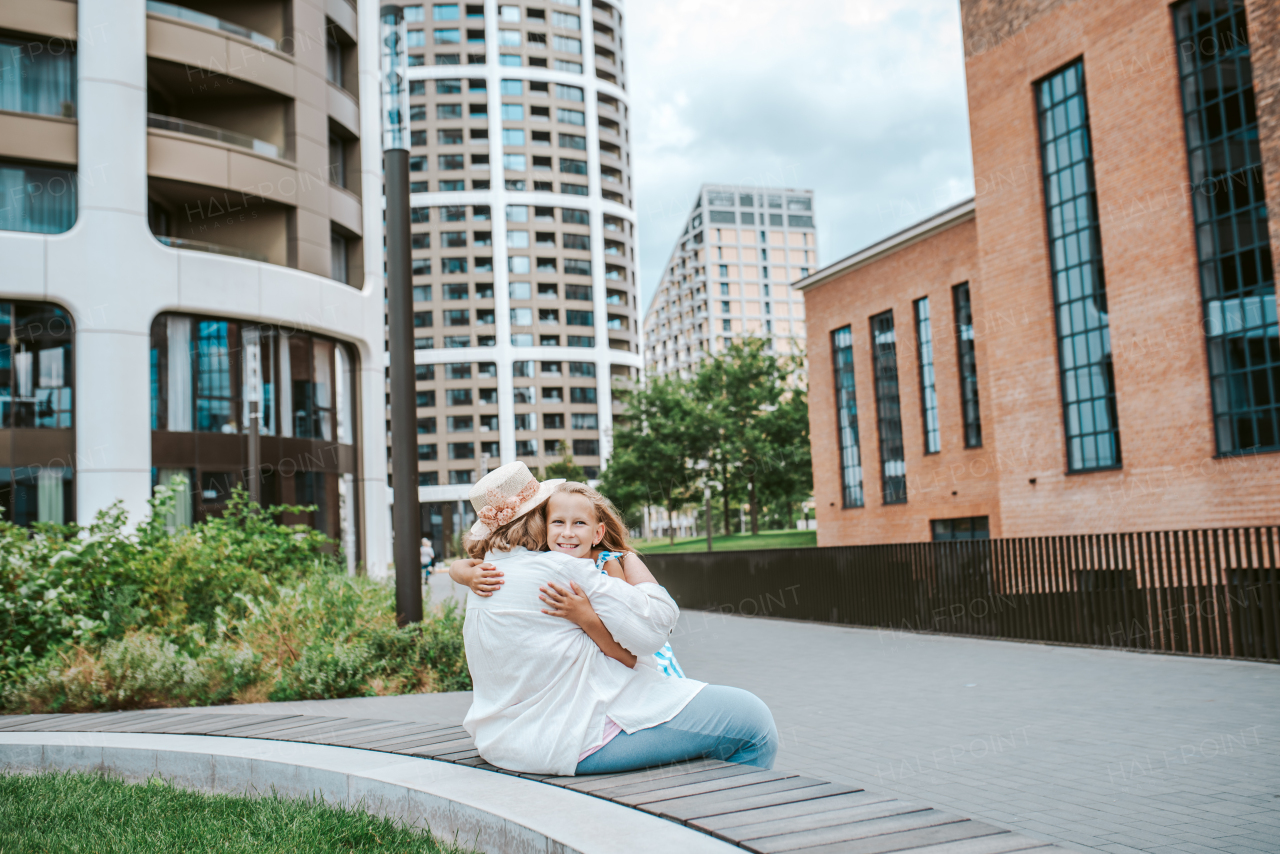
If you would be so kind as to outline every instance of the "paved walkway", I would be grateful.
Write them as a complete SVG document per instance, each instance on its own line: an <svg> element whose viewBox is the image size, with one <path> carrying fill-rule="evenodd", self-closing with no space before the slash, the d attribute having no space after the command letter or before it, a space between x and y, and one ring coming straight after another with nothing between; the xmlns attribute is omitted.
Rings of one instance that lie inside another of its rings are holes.
<svg viewBox="0 0 1280 854"><path fill-rule="evenodd" d="M671 642L685 671L694 678L746 688L759 695L773 709L782 739L778 768L911 798L1079 850L1123 854L1280 853L1280 666L1274 665L885 632L793 622L686 612ZM377 715L405 719L458 721L469 703L468 693L272 704L269 708L308 713ZM433 600L448 594L447 582L433 579Z"/></svg>

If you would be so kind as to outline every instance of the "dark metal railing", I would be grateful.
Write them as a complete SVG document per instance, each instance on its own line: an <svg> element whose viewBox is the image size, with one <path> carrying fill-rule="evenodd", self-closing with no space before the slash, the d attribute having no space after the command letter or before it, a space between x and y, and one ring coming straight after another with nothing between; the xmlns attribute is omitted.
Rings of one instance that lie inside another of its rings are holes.
<svg viewBox="0 0 1280 854"><path fill-rule="evenodd" d="M1153 532L732 552L646 555L646 562L683 608L806 620L901 631L929 632L1238 658L1280 661L1280 526L1253 528Z"/></svg>

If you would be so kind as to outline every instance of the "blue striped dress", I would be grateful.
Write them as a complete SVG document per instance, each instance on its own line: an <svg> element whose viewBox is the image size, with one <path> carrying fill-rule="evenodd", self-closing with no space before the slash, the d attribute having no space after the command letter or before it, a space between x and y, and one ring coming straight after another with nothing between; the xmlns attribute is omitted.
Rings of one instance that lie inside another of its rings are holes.
<svg viewBox="0 0 1280 854"><path fill-rule="evenodd" d="M654 657L658 670L666 675L677 678L686 678L675 657L669 641L661 649L654 653ZM617 559L620 564L626 553L620 552L603 551L596 558L596 567L605 575L604 565L611 559Z"/></svg>

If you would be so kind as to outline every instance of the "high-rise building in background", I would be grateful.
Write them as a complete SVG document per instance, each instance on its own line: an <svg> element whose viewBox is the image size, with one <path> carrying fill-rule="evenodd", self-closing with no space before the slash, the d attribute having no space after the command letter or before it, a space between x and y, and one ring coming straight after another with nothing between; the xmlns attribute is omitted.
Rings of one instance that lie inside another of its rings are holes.
<svg viewBox="0 0 1280 854"><path fill-rule="evenodd" d="M388 533L384 440L382 279L377 251L367 264L361 235L380 229L377 212L361 205L361 183L379 180L379 151L360 142L379 127L377 110L361 113L359 103L377 103L376 76L359 92L358 33L377 26L377 5L339 0L265 0L249 4L137 0L45 0L0 4L0 494L5 517L22 524L40 521L87 523L117 500L137 521L156 485L186 479L172 517L181 525L220 512L234 487L248 480L250 403L260 409L263 503L314 504L317 510L285 520L312 525L340 541L353 571L362 562L373 576L386 569Z"/></svg>
<svg viewBox="0 0 1280 854"><path fill-rule="evenodd" d="M638 376L641 363L636 297L635 230L630 173L629 119L620 4L605 1L505 4L486 2L402 4L406 38L411 184L415 347L420 492L425 535L448 540L471 520L464 498L483 470L519 459L537 472L569 451L590 477L596 477L609 452L615 406L611 379Z"/></svg>
<svg viewBox="0 0 1280 854"><path fill-rule="evenodd" d="M723 351L733 340L745 336L764 336L779 354L803 354L805 350L803 297L789 286L817 268L817 247L812 190L704 184L662 274L661 280L645 316L645 370L656 375L693 370L704 355Z"/></svg>

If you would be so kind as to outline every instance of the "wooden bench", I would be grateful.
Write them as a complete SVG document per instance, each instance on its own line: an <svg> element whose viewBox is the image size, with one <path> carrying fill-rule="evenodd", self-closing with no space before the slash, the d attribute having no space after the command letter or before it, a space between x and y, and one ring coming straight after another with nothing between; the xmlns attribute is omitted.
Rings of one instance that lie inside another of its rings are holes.
<svg viewBox="0 0 1280 854"><path fill-rule="evenodd" d="M926 854L1007 854L1024 851L1051 854L1065 849L995 826L892 797L795 774L703 759L621 774L567 777L527 774L517 776L601 798L673 821L759 854L886 854L911 851ZM465 730L457 724L306 715L237 714L229 707L226 713L182 713L158 711L0 717L0 732L95 732L197 735L263 739L345 747L433 759L511 775L483 760Z"/></svg>

